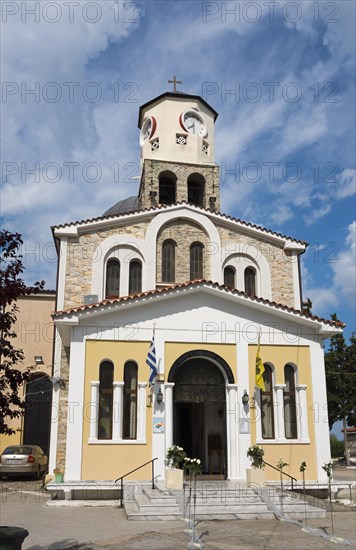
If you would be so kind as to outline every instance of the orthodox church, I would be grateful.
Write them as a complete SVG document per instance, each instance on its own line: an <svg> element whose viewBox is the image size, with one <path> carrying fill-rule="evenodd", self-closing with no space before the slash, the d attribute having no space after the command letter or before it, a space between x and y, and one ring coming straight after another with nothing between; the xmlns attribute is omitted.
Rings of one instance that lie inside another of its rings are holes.
<svg viewBox="0 0 356 550"><path fill-rule="evenodd" d="M275 466L280 456L288 465L284 471L300 480L300 462L307 462L306 479L325 481L323 466L330 458L323 348L323 340L341 331L341 325L302 311L300 261L308 243L220 212L219 166L214 162L214 126L218 113L201 97L175 91L163 93L140 107L138 120L141 154L141 179L138 195L119 202L98 217L52 227L58 254L58 281L56 310L53 316L56 328L53 375L62 382L54 388L49 471L64 470L64 481L113 480L148 462L127 479L148 480L151 476L151 459L155 459L155 477L164 481L166 450L175 443L183 447L189 457L200 458L204 475L232 480L244 480L250 464L246 450L255 443L264 448L266 462ZM265 466L266 480L280 477L273 468ZM260 380L256 382L256 356L261 358ZM151 351L151 368L146 361Z"/></svg>

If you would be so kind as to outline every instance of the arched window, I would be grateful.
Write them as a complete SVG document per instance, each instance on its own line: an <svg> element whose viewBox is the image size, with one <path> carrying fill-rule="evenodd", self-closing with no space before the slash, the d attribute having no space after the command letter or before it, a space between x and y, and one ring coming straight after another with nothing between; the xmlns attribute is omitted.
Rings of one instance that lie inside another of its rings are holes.
<svg viewBox="0 0 356 550"><path fill-rule="evenodd" d="M255 296L256 294L256 273L254 269L249 267L245 269L244 273L245 293L250 294L248 295Z"/></svg>
<svg viewBox="0 0 356 550"><path fill-rule="evenodd" d="M177 178L173 172L167 171L163 171L159 176L159 204L172 204L176 202L176 186Z"/></svg>
<svg viewBox="0 0 356 550"><path fill-rule="evenodd" d="M124 374L123 419L123 439L136 439L137 435L137 374L138 370L136 362L131 361L125 362L124 370Z"/></svg>
<svg viewBox="0 0 356 550"><path fill-rule="evenodd" d="M265 387L265 391L261 390L261 416L262 438L267 439L274 439L274 429L273 406L273 391L272 370L271 366L267 364L264 364L264 369L263 378Z"/></svg>
<svg viewBox="0 0 356 550"><path fill-rule="evenodd" d="M173 240L169 239L163 242L162 247L162 282L170 283L175 282L175 254L176 244Z"/></svg>
<svg viewBox="0 0 356 550"><path fill-rule="evenodd" d="M106 288L105 297L108 298L114 297L118 297L120 292L120 264L119 260L115 259L111 259L107 261L106 274Z"/></svg>
<svg viewBox="0 0 356 550"><path fill-rule="evenodd" d="M235 288L236 288L235 281L235 272L236 274L235 268L231 266L227 266L224 270L224 285L228 287Z"/></svg>
<svg viewBox="0 0 356 550"><path fill-rule="evenodd" d="M194 242L190 247L190 280L198 279L202 279L204 275L203 264L203 253L204 247L202 243L198 242Z"/></svg>
<svg viewBox="0 0 356 550"><path fill-rule="evenodd" d="M113 406L113 381L114 365L109 361L105 361L100 364L99 379L99 403L98 426L98 439L112 439Z"/></svg>
<svg viewBox="0 0 356 550"><path fill-rule="evenodd" d="M286 439L296 439L297 437L296 401L295 378L295 373L294 369L292 365L287 364L284 368L285 385L284 394L284 412L285 434Z"/></svg>
<svg viewBox="0 0 356 550"><path fill-rule="evenodd" d="M136 260L131 260L129 268L129 294L138 293L142 292L142 265L140 261Z"/></svg>
<svg viewBox="0 0 356 550"><path fill-rule="evenodd" d="M189 176L187 184L188 186L188 203L198 206L204 206L205 181L204 177L200 174L194 173Z"/></svg>

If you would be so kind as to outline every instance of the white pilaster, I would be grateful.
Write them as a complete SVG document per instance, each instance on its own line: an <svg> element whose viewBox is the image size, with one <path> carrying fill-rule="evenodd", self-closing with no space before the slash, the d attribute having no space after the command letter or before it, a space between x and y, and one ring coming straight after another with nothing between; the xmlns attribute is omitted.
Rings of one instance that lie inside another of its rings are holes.
<svg viewBox="0 0 356 550"><path fill-rule="evenodd" d="M276 384L274 387L276 399L275 408L276 413L274 418L276 419L275 426L275 439L281 440L279 439L285 440L285 435L284 412L284 397L283 392L286 386L285 384Z"/></svg>
<svg viewBox="0 0 356 550"><path fill-rule="evenodd" d="M237 355L238 383L239 390L237 396L235 408L236 421L238 422L237 427L240 432L240 417L250 421L250 411L246 412L242 405L242 396L245 389L250 394L250 376L253 376L253 384L255 380L254 376L250 371L249 366L248 343L240 334L241 341L237 345ZM238 452L237 475L239 479L246 479L246 469L250 467L250 461L247 456L247 451L251 443L251 433L238 433Z"/></svg>
<svg viewBox="0 0 356 550"><path fill-rule="evenodd" d="M113 399L114 403L113 410L113 440L122 440L123 420L123 392L124 382L113 382Z"/></svg>
<svg viewBox="0 0 356 550"><path fill-rule="evenodd" d="M139 382L138 385L138 425L137 440L146 440L146 392L147 382Z"/></svg>
<svg viewBox="0 0 356 550"><path fill-rule="evenodd" d="M50 443L49 458L49 472L51 475L56 467L56 461L58 437L58 424L60 411L59 410L59 386L57 385L53 387L52 400L51 423ZM55 331L54 360L53 377L60 378L60 367L62 343L60 333L56 327Z"/></svg>
<svg viewBox="0 0 356 550"><path fill-rule="evenodd" d="M98 420L99 398L99 391L100 381L92 381L91 384L91 389L90 412L90 439L96 439L98 431Z"/></svg>
<svg viewBox="0 0 356 550"><path fill-rule="evenodd" d="M165 411L166 433L166 450L173 445L173 393L174 383L165 383L165 404L166 408Z"/></svg>
<svg viewBox="0 0 356 550"><path fill-rule="evenodd" d="M239 425L239 420L237 417L237 394L238 386L235 384L227 384L228 412L227 416L228 452L228 479L236 479L238 476L238 433L237 429Z"/></svg>
<svg viewBox="0 0 356 550"><path fill-rule="evenodd" d="M309 440L308 429L307 407L306 398L306 391L307 385L299 385L296 387L297 393L297 408L298 438L302 440Z"/></svg>
<svg viewBox="0 0 356 550"><path fill-rule="evenodd" d="M68 403L67 436L66 446L65 477L65 481L76 481L81 479L82 453L83 420L84 400L84 392L85 352L85 343L82 338L82 329L74 329L73 334L70 353L69 378ZM81 387L82 391L78 391Z"/></svg>

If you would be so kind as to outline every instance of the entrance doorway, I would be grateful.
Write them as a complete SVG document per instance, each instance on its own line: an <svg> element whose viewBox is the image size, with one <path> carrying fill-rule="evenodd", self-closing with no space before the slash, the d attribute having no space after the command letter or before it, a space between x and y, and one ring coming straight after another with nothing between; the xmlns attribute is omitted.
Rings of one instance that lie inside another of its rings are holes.
<svg viewBox="0 0 356 550"><path fill-rule="evenodd" d="M190 458L200 458L203 474L218 474L225 478L227 474L226 456L226 414L225 379L220 369L211 360L200 357L194 357L183 362L176 373L173 397L174 404L173 413L173 420L174 426L173 435L174 443L182 447Z"/></svg>
<svg viewBox="0 0 356 550"><path fill-rule="evenodd" d="M41 447L44 452L48 457L51 415L52 391L52 383L48 376L44 375L37 375L27 382L26 390L24 426L23 444L28 444L37 445Z"/></svg>

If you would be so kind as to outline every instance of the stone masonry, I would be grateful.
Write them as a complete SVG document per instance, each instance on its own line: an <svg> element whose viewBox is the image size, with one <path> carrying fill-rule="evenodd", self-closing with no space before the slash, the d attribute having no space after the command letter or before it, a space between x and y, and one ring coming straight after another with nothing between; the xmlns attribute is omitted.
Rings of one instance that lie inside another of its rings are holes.
<svg viewBox="0 0 356 550"><path fill-rule="evenodd" d="M63 388L57 389L60 393L59 400L59 404L57 413L58 417L58 430L57 434L58 440L57 445L56 468L63 471L65 468L66 442L68 410L68 398L69 376L69 359L70 351L69 347L62 347L61 360L60 377L63 382Z"/></svg>
<svg viewBox="0 0 356 550"><path fill-rule="evenodd" d="M216 165L207 165L183 163L175 163L163 161L146 159L144 162L139 198L140 202L140 208L150 208L158 205L159 189L159 174L166 171L172 172L177 177L176 190L176 202L188 201L188 192L187 181L189 176L193 174L200 174L205 180L205 190L203 208L220 211L219 167ZM213 203L209 201L209 197L215 197L216 201ZM155 192L156 196L151 198L150 192Z"/></svg>

